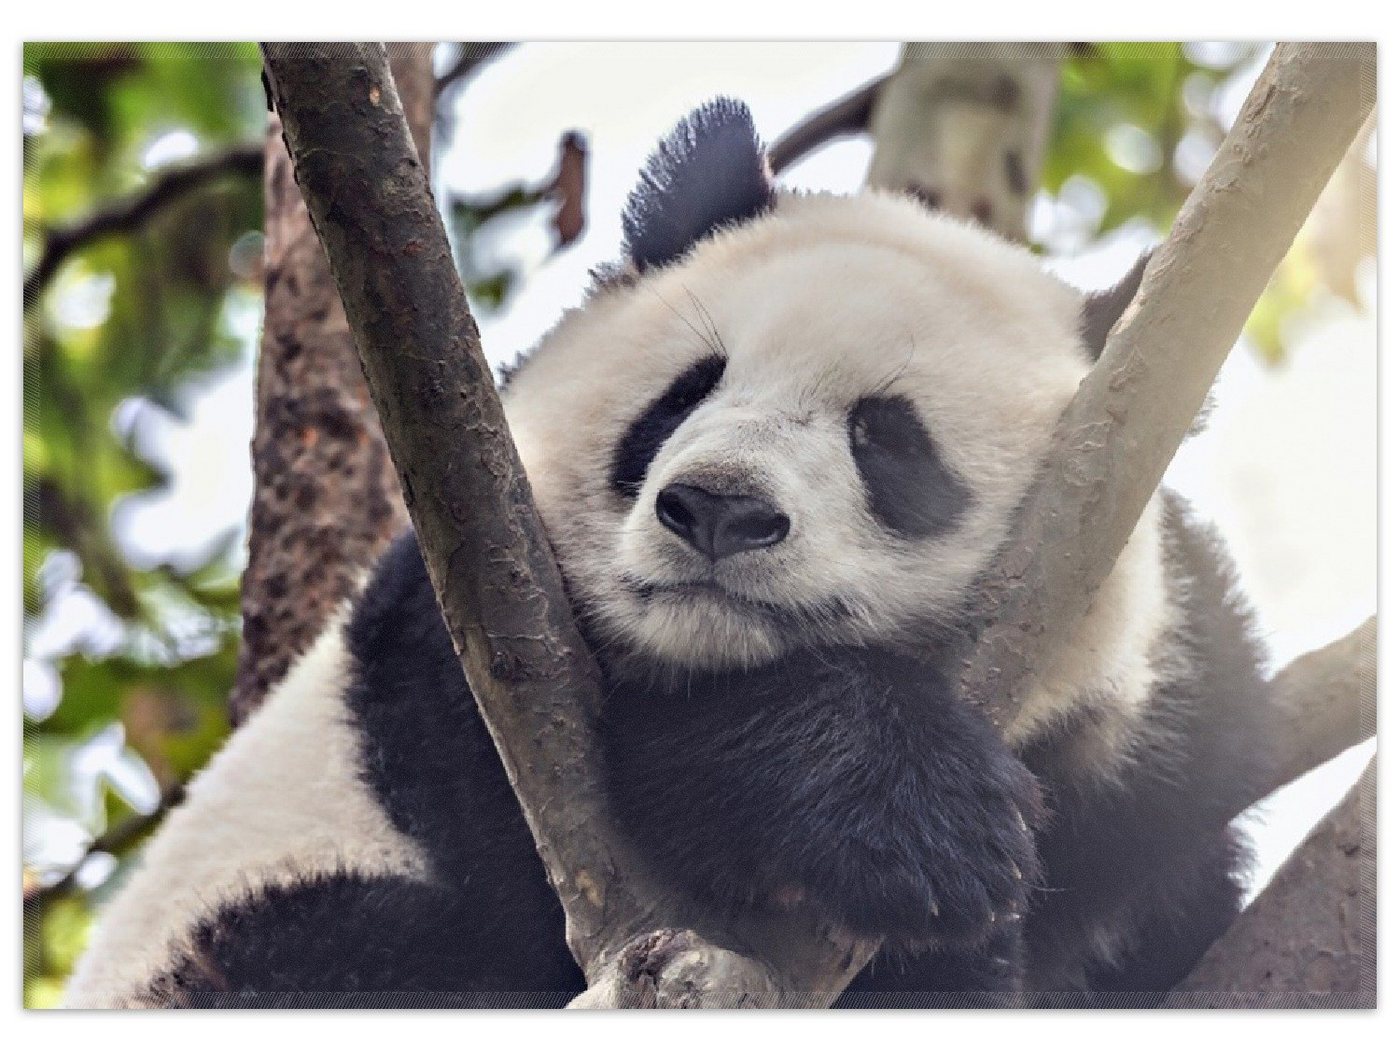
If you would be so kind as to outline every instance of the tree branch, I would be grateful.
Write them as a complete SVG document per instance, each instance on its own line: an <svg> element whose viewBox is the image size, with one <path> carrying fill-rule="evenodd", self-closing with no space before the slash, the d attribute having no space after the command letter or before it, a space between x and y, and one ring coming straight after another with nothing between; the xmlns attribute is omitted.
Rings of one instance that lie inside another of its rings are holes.
<svg viewBox="0 0 1400 1050"><path fill-rule="evenodd" d="M1271 682L1271 699L1280 714L1281 756L1272 780L1256 798L1246 799L1240 810L1318 767L1349 748L1376 735L1377 673L1377 620L1373 615L1352 633L1320 649L1301 655L1277 674Z"/></svg>
<svg viewBox="0 0 1400 1050"><path fill-rule="evenodd" d="M1361 779L1293 854L1266 889L1236 921L1162 1004L1171 1008L1374 1008L1376 1004L1376 763L1373 759Z"/></svg>
<svg viewBox="0 0 1400 1050"><path fill-rule="evenodd" d="M867 131L874 102L888 81L889 76L881 76L809 116L801 123L778 138L768 149L769 165L775 174L780 173L809 153L835 138Z"/></svg>
<svg viewBox="0 0 1400 1050"><path fill-rule="evenodd" d="M827 1005L863 964L869 951L789 916L737 932L650 884L632 851L611 831L592 725L600 703L597 670L578 632L504 417L423 171L412 145L380 44L266 44L262 50L299 184L331 264L444 617L566 915L567 938L592 987L582 1005Z"/></svg>
<svg viewBox="0 0 1400 1050"><path fill-rule="evenodd" d="M1137 297L1115 329L1102 356L1062 415L1044 469L1025 500L1007 544L980 591L980 622L986 624L964 665L961 688L1000 727L1011 723L1028 679L1083 615L1139 520L1255 302L1375 101L1375 48L1369 44L1282 44L1277 47L1214 161L1186 202L1166 242L1155 252Z"/></svg>
<svg viewBox="0 0 1400 1050"><path fill-rule="evenodd" d="M556 205L552 223L555 233L554 251L558 251L573 243L586 226L586 191L588 152L586 141L581 133L569 130L560 137L555 170L542 181L532 184L517 182L488 195L472 197L454 196L450 205L455 214L465 213L474 229L503 214L551 201Z"/></svg>
<svg viewBox="0 0 1400 1050"><path fill-rule="evenodd" d="M68 257L100 238L133 230L173 202L226 176L256 176L262 169L262 143L247 143L233 146L187 163L169 167L156 173L144 189L130 196L113 202L72 224L56 227L46 233L40 258L23 281L23 297L26 310L37 302L38 295Z"/></svg>

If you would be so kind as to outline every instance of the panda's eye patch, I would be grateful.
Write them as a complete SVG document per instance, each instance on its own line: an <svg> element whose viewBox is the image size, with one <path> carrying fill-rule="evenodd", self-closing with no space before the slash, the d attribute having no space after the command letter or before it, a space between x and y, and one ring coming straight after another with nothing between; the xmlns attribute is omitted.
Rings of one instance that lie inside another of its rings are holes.
<svg viewBox="0 0 1400 1050"><path fill-rule="evenodd" d="M900 396L872 396L857 401L849 413L848 429L851 452L866 489L867 505L872 515L890 530L914 538L924 538L955 525L970 501L969 489L943 461L912 403Z"/></svg>
<svg viewBox="0 0 1400 1050"><path fill-rule="evenodd" d="M664 443L684 421L717 386L725 370L726 359L718 355L710 355L698 361L677 377L630 425L615 449L610 480L615 490L629 497L635 497L642 486L651 463Z"/></svg>

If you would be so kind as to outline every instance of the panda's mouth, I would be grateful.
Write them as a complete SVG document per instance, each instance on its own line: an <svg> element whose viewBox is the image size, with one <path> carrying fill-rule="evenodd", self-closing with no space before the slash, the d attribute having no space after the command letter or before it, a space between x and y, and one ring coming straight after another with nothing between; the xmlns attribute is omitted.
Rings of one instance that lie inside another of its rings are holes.
<svg viewBox="0 0 1400 1050"><path fill-rule="evenodd" d="M739 594L710 578L675 582L650 582L628 577L622 580L628 591L647 605L657 602L681 604L692 604L699 600L708 601L729 610L760 619L770 625L786 628L809 627L819 623L827 626L850 615L849 609L838 598L825 602L818 608L794 607L766 601Z"/></svg>
<svg viewBox="0 0 1400 1050"><path fill-rule="evenodd" d="M654 601L675 602L690 602L696 599L704 599L738 610L771 616L787 612L781 606L749 598L734 592L713 580L702 579L680 582L654 583L629 578L624 581L629 590L643 602L650 603Z"/></svg>

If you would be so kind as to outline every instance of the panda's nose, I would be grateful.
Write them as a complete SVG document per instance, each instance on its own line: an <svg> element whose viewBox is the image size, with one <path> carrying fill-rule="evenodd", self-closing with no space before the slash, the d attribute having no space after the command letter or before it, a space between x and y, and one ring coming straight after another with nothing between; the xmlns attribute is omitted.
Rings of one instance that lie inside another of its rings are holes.
<svg viewBox="0 0 1400 1050"><path fill-rule="evenodd" d="M791 523L788 517L764 501L750 496L717 494L693 485L673 483L662 489L656 500L656 514L661 524L714 562L744 551L756 550L776 545L788 535Z"/></svg>

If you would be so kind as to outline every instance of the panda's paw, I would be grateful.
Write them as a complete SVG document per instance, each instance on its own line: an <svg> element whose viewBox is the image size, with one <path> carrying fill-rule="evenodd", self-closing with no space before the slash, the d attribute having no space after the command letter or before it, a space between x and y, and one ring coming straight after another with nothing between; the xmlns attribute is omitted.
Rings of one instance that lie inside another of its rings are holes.
<svg viewBox="0 0 1400 1050"><path fill-rule="evenodd" d="M783 897L813 907L856 936L884 938L887 942L913 948L943 944L981 942L1001 927L1019 922L1027 908L1027 898L1037 870L1033 838L1018 804L1002 802L999 819L988 809L966 833L933 840L916 833L909 838L920 842L921 849L870 849L859 843L834 847L822 872L812 872L799 886L785 886Z"/></svg>

